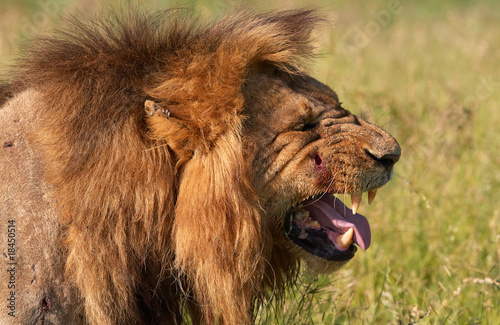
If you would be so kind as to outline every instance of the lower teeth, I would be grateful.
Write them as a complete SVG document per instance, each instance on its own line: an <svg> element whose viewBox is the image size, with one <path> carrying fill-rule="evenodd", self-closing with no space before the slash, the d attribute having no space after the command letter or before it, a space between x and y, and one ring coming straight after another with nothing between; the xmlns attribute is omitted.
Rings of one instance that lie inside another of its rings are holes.
<svg viewBox="0 0 500 325"><path fill-rule="evenodd" d="M353 232L353 228L349 228L344 234L338 235L337 235L335 239L335 243L342 249L346 249L350 246L352 242Z"/></svg>

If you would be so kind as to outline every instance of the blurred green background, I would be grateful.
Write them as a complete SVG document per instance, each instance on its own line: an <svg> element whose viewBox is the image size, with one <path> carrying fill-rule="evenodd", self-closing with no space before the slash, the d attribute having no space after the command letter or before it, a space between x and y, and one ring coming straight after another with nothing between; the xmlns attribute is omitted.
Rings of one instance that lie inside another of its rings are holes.
<svg viewBox="0 0 500 325"><path fill-rule="evenodd" d="M315 33L318 58L310 67L310 73L336 90L346 108L389 131L399 140L403 150L402 160L396 165L395 178L379 194L373 205L361 204L360 213L367 215L371 223L373 236L369 251L359 253L342 271L330 276L314 276L304 270L297 287L291 289L283 309L269 308L258 312L257 323L269 324L500 324L500 167L500 1L362 1L305 1L295 0L259 1L216 0L194 1L174 1L142 0L141 6L152 9L165 9L173 6L190 8L207 19L215 19L229 8L243 4L261 11L307 7L317 8L328 20ZM97 12L107 7L124 5L126 1L110 1L103 5L94 0L0 0L0 71L4 71L15 55L20 43L57 24L60 14Z"/></svg>

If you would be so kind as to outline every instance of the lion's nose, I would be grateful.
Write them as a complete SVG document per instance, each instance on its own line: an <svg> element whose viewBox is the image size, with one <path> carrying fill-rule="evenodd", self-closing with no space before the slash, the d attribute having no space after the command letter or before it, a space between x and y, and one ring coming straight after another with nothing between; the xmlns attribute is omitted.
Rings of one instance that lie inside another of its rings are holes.
<svg viewBox="0 0 500 325"><path fill-rule="evenodd" d="M365 137L366 145L364 148L366 155L387 169L390 170L395 163L399 161L401 154L401 148L396 139L387 132L378 127L367 122L357 117L358 124L363 128L363 132L365 132Z"/></svg>
<svg viewBox="0 0 500 325"><path fill-rule="evenodd" d="M382 165L387 168L391 168L395 163L399 161L401 154L401 149L398 143L394 139L394 143L388 145L382 146L378 146L373 148L365 149L366 154L374 160Z"/></svg>

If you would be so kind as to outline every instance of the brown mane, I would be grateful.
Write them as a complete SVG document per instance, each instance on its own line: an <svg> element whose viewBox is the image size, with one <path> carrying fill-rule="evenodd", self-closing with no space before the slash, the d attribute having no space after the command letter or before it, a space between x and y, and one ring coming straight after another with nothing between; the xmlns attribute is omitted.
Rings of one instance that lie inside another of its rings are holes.
<svg viewBox="0 0 500 325"><path fill-rule="evenodd" d="M11 85L7 83L4 83L0 82L0 108L9 98L13 97L13 93Z"/></svg>
<svg viewBox="0 0 500 325"><path fill-rule="evenodd" d="M167 305L178 322L183 315L177 297L183 296L195 322L203 319L209 323L216 319L225 324L248 323L251 316L248 312L272 284L281 283L294 272L297 261L280 261L278 256L271 259L272 237L260 220L261 208L242 154L241 131L245 115L242 88L247 76L258 63L267 62L289 73L300 70L300 63L312 53L308 37L318 18L311 11L289 11L273 14L230 13L215 23L205 26L189 22L177 10L152 17L142 14L115 15L113 19L71 23L71 27L53 37L39 39L18 66L17 80L22 80L23 88L37 89L42 97L38 113L45 127L35 135L35 141L42 146L45 167L45 180L54 190L58 214L64 227L68 256L66 267L67 277L75 280L90 307L85 310L91 323L125 323L147 319L154 323L156 314ZM153 119L144 124L144 102L149 99L171 112L168 126Z"/></svg>

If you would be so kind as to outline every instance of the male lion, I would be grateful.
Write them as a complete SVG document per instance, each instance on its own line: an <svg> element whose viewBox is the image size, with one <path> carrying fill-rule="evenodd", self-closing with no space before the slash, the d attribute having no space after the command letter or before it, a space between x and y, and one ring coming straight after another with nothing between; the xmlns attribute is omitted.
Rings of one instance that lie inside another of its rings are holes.
<svg viewBox="0 0 500 325"><path fill-rule="evenodd" d="M308 36L319 18L312 11L288 11L270 14L235 12L210 25L193 24L174 11L155 16L133 14L82 23L77 21L53 36L38 39L16 66L11 82L1 87L0 130L1 249L5 258L1 275L1 323L42 324L164 324L181 323L186 314L196 323L242 324L252 322L254 308L272 295L279 295L296 274L302 260L315 272L334 272L355 255L356 245L366 250L370 244L369 222L356 211L364 191L372 201L376 190L390 180L393 166L400 156L400 145L386 132L345 111L334 91L306 74L300 63L312 55ZM335 199L334 193L352 194L354 212Z"/></svg>

